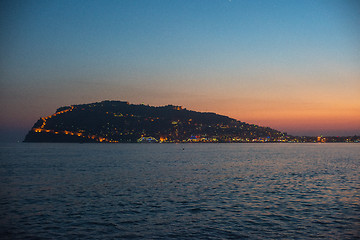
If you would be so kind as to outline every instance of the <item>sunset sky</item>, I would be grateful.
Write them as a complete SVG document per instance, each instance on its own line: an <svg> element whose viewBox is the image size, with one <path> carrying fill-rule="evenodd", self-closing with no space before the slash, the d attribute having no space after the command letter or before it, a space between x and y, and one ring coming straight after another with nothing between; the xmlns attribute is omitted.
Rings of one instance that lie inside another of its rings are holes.
<svg viewBox="0 0 360 240"><path fill-rule="evenodd" d="M270 127L295 135L360 135L360 2L348 0L263 0L120 0L116 1L14 0L0 2L0 114L0 132L3 138L21 140L39 118L51 114L60 106L95 102L105 100L122 100L137 104L142 103L157 106L170 104L179 105L191 110L213 112L229 116L238 120Z"/></svg>

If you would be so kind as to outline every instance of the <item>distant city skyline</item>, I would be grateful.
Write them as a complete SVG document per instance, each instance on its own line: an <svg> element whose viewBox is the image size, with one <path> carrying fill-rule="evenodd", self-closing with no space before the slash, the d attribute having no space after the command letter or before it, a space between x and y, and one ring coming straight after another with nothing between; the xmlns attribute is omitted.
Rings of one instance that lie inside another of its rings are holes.
<svg viewBox="0 0 360 240"><path fill-rule="evenodd" d="M190 110L219 113L244 122L266 126L297 136L340 136L360 134L360 28L360 3L350 0L286 1L215 0L211 1L193 0L175 0L73 1L20 0L0 2L0 86L1 115L0 120L1 139L13 137L21 141L27 132L40 117L51 115L58 107L107 100L121 100L136 104L144 103L155 106L180 105Z"/></svg>

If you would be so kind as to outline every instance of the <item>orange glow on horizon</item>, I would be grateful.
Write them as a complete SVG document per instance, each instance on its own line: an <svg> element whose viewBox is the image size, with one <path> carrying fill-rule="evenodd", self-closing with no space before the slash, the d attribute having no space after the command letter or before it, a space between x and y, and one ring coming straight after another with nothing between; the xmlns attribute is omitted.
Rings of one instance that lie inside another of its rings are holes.
<svg viewBox="0 0 360 240"><path fill-rule="evenodd" d="M289 133L293 132L297 134L312 134L316 135L319 132L339 132L338 135L342 133L346 135L360 135L360 101L356 101L360 95L360 91L358 95L352 95L343 98L335 97L323 97L320 93L310 101L304 100L305 96L295 99L295 97L273 98L267 98L259 97L258 99L245 97L234 97L217 101L201 102L195 105L192 104L194 107L184 105L188 109L194 109L198 111L208 111L228 116L240 121L272 128L278 130Z"/></svg>

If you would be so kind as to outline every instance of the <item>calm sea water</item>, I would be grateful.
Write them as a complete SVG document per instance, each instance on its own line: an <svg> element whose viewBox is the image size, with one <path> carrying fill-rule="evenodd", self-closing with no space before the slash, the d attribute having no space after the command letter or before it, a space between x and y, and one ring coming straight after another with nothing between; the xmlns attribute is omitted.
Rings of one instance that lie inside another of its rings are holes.
<svg viewBox="0 0 360 240"><path fill-rule="evenodd" d="M315 239L360 239L360 144L44 144L20 143L1 146L0 175L0 233L2 239Z"/></svg>

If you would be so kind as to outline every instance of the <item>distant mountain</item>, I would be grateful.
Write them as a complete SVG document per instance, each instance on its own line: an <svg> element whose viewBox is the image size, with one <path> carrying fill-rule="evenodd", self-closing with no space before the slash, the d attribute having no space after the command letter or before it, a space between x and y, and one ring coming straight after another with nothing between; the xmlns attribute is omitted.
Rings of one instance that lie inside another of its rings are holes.
<svg viewBox="0 0 360 240"><path fill-rule="evenodd" d="M187 110L179 106L170 105L158 107L143 105L136 105L121 101L105 101L94 103L68 106L59 108L54 114L40 119L35 123L33 127L26 136L24 142L142 142L229 142L278 141L285 138L285 134L273 129L246 123L224 116L213 113L206 113Z"/></svg>

